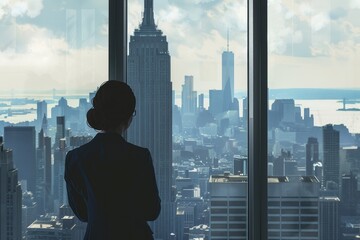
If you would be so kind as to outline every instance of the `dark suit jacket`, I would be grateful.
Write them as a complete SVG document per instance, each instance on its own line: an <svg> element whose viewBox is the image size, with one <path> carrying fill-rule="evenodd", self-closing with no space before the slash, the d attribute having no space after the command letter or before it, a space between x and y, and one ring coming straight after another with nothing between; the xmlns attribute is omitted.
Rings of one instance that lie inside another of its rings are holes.
<svg viewBox="0 0 360 240"><path fill-rule="evenodd" d="M113 133L98 133L92 141L76 149L69 151L66 157L65 170L64 176L67 188L69 204L75 214L80 220L88 223L86 233L84 239L97 240L111 240L115 239L128 240L132 239L136 240L149 239L153 239L151 230L147 223L156 219L160 212L160 200L157 187L151 155L148 149L139 147L125 141L119 134Z"/></svg>

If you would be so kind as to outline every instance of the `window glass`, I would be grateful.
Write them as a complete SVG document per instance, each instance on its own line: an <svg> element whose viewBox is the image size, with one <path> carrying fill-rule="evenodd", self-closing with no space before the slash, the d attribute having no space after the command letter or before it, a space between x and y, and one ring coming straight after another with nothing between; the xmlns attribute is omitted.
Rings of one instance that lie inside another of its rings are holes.
<svg viewBox="0 0 360 240"><path fill-rule="evenodd" d="M0 196L2 204L6 202L9 216L13 217L11 227L0 229L0 239L40 239L62 239L75 233L79 236L84 235L85 225L78 222L68 205L65 184L63 179L65 155L71 149L87 142L97 133L88 127L86 120L86 113L90 106L91 97L99 85L108 79L108 2L97 0L86 1L80 0L51 1L35 0L28 1L16 0L0 2L0 73L1 77L0 100L0 136L3 136L4 147L1 151L1 176L9 175L7 179L0 177ZM5 212L1 211L1 226L7 225L3 222ZM11 149L12 155L8 154L4 149ZM2 200L6 196L8 201Z"/></svg>
<svg viewBox="0 0 360 240"><path fill-rule="evenodd" d="M268 174L269 178L268 191L269 199L280 201L280 205L269 204L269 226L274 222L273 216L281 216L280 235L275 239L335 239L355 238L358 234L354 227L359 223L359 196L358 185L360 150L360 123L360 72L358 66L360 56L359 19L360 7L357 1L310 1L284 0L276 1L268 0L268 84L269 88L268 111ZM269 231L269 239L274 235Z"/></svg>
<svg viewBox="0 0 360 240"><path fill-rule="evenodd" d="M246 221L247 171L247 54L247 2L242 0L210 1L170 1L135 0L129 1L128 24L129 43L128 54L128 82L134 89L137 99L137 115L128 132L128 141L149 148L152 155L162 202L162 211L160 216L152 225L155 238L169 239L169 235L175 235L177 239L192 238L222 239L227 238L246 239L247 225L237 223ZM211 226L217 226L214 232Z"/></svg>

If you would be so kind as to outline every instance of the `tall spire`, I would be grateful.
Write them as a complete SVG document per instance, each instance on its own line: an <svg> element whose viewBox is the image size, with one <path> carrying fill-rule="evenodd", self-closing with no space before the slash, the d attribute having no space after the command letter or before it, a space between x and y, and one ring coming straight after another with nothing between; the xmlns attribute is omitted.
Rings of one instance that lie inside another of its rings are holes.
<svg viewBox="0 0 360 240"><path fill-rule="evenodd" d="M153 8L153 0L144 0L144 14L142 23L142 27L155 27L154 15Z"/></svg>
<svg viewBox="0 0 360 240"><path fill-rule="evenodd" d="M229 51L229 28L227 31L227 51Z"/></svg>

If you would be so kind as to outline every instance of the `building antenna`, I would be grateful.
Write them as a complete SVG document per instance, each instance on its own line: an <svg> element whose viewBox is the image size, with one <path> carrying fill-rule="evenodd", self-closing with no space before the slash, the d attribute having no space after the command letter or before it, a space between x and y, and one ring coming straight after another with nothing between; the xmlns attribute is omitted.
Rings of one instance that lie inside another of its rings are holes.
<svg viewBox="0 0 360 240"><path fill-rule="evenodd" d="M227 31L227 51L229 51L229 28Z"/></svg>

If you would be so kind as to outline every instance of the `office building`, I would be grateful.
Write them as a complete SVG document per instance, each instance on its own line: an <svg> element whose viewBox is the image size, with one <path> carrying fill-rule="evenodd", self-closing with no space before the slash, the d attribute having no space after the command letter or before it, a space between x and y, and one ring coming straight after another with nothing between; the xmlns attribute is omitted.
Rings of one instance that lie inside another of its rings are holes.
<svg viewBox="0 0 360 240"><path fill-rule="evenodd" d="M318 138L310 137L307 142L306 147L306 174L307 176L311 176L314 175L314 164L318 162L319 160L319 145L317 139Z"/></svg>
<svg viewBox="0 0 360 240"><path fill-rule="evenodd" d="M43 120L44 116L46 117L47 115L47 105L46 101L42 100L44 101L38 101L37 104L37 121L39 122Z"/></svg>
<svg viewBox="0 0 360 240"><path fill-rule="evenodd" d="M340 157L339 153L340 149L340 144L339 131L334 130L333 126L329 124L323 127L323 176L324 186L328 188L328 187L332 186L337 187L332 184L335 183L338 187L340 178Z"/></svg>
<svg viewBox="0 0 360 240"><path fill-rule="evenodd" d="M67 199L66 184L64 179L65 163L66 155L69 150L69 149L66 145L66 141L64 138L59 140L59 147L57 147L54 151L54 162L53 169L54 167L53 185L54 209L59 209L62 205L67 203Z"/></svg>
<svg viewBox="0 0 360 240"><path fill-rule="evenodd" d="M194 89L193 84L194 86L193 76L185 76L185 81L183 85L182 86L182 103L181 109L183 114L187 114L190 113L195 114L197 109L197 93Z"/></svg>
<svg viewBox="0 0 360 240"><path fill-rule="evenodd" d="M234 172L233 170L234 175L247 175L247 161L248 161L247 157L242 156L238 155L234 155L233 159L234 161Z"/></svg>
<svg viewBox="0 0 360 240"><path fill-rule="evenodd" d="M310 108L304 108L304 123L305 127L314 127L314 117L312 113L310 116Z"/></svg>
<svg viewBox="0 0 360 240"><path fill-rule="evenodd" d="M44 147L45 157L44 168L45 174L44 172L45 186L45 204L44 202L46 212L52 212L53 210L53 206L52 187L52 168L51 157L52 153L51 142L51 138L45 135L44 140Z"/></svg>
<svg viewBox="0 0 360 240"><path fill-rule="evenodd" d="M36 150L36 190L35 195L36 201L38 205L39 210L39 214L44 214L45 212L45 137L43 129L42 128L38 134L38 146Z"/></svg>
<svg viewBox="0 0 360 240"><path fill-rule="evenodd" d="M18 170L18 176L19 180L27 180L27 189L35 194L36 188L36 144L35 127L21 126L8 126L4 128L4 136L5 142L4 146L9 149L13 149L13 159L14 163Z"/></svg>
<svg viewBox="0 0 360 240"><path fill-rule="evenodd" d="M340 205L341 215L344 216L356 216L357 214L357 205L359 201L358 198L358 180L356 175L351 172L349 173L351 174L343 174L341 178L341 200Z"/></svg>
<svg viewBox="0 0 360 240"><path fill-rule="evenodd" d="M338 240L340 236L339 233L340 228L339 209L340 199L337 197L320 197L319 205L320 215L320 240Z"/></svg>
<svg viewBox="0 0 360 240"><path fill-rule="evenodd" d="M314 177L301 177L297 176L289 177L268 177L268 196L269 200L268 205L268 239L273 240L308 239L315 240L319 240L319 181ZM219 239L247 239L248 234L247 231L247 176L243 176L226 174L214 175L210 177L210 239L214 240Z"/></svg>
<svg viewBox="0 0 360 240"><path fill-rule="evenodd" d="M224 103L225 111L233 109L232 108L232 104L234 97L234 54L233 52L229 50L229 37L227 40L227 50L222 52L222 89L224 93Z"/></svg>
<svg viewBox="0 0 360 240"><path fill-rule="evenodd" d="M56 119L56 130L55 141L54 146L57 147L59 146L59 142L61 138L62 139L66 137L65 134L65 117L63 116L58 116Z"/></svg>
<svg viewBox="0 0 360 240"><path fill-rule="evenodd" d="M21 187L18 181L18 171L15 167L13 161L13 154L12 150L4 149L3 137L0 137L0 239L8 240L6 239L14 240L22 240L21 229L21 224L22 220L21 216L22 198Z"/></svg>
<svg viewBox="0 0 360 240"><path fill-rule="evenodd" d="M79 232L77 231L77 227L75 223L75 216L65 216L59 219L55 216L42 216L41 218L35 221L29 226L27 227L26 238L28 240L36 240L40 239L53 240L79 240L83 239L83 236L80 236Z"/></svg>
<svg viewBox="0 0 360 240"><path fill-rule="evenodd" d="M159 217L154 223L153 230L155 239L168 239L170 235L174 230L175 209L172 194L172 90L170 57L168 49L168 43L166 37L161 30L157 29L154 18L153 0L144 0L144 9L142 22L139 27L130 38L129 46L128 65L128 83L132 88L137 100L137 115L133 120L128 132L128 141L149 149L152 155L157 180L161 199L161 212Z"/></svg>
<svg viewBox="0 0 360 240"><path fill-rule="evenodd" d="M199 99L199 103L198 106L199 110L201 110L205 109L204 106L204 94L199 94L198 99Z"/></svg>
<svg viewBox="0 0 360 240"><path fill-rule="evenodd" d="M223 112L223 91L221 90L209 90L209 110L213 115L214 117L219 114Z"/></svg>
<svg viewBox="0 0 360 240"><path fill-rule="evenodd" d="M272 103L271 110L278 114L278 115L280 122L290 123L294 123L295 121L295 103L293 99L276 99L273 104Z"/></svg>

